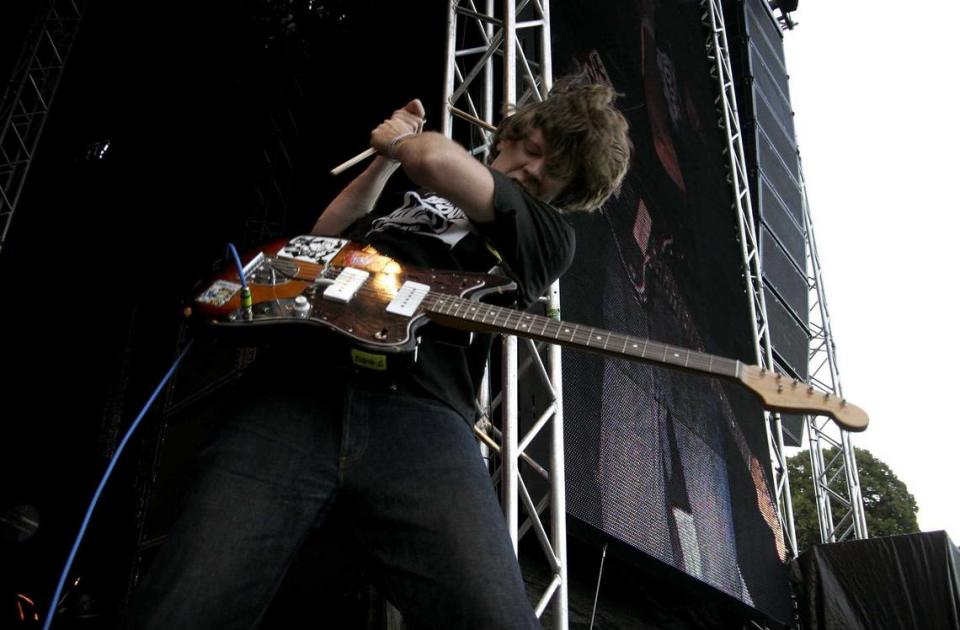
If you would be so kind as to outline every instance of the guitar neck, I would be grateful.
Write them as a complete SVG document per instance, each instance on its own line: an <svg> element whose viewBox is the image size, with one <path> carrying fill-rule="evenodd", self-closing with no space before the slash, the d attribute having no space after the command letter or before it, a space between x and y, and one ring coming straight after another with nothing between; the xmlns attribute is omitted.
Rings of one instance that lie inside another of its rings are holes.
<svg viewBox="0 0 960 630"><path fill-rule="evenodd" d="M423 304L427 316L443 325L469 330L500 332L578 348L592 352L653 363L663 366L736 381L756 394L767 409L782 412L827 415L848 431L864 431L870 420L862 409L830 394L753 365L747 365L738 361L644 339L551 319L545 317L440 294L432 294Z"/></svg>
<svg viewBox="0 0 960 630"><path fill-rule="evenodd" d="M582 349L586 351L659 364L707 375L738 380L742 364L738 361L649 340L558 320L442 294L432 294L431 299L424 301L425 311L430 318L444 325L468 330L504 333Z"/></svg>

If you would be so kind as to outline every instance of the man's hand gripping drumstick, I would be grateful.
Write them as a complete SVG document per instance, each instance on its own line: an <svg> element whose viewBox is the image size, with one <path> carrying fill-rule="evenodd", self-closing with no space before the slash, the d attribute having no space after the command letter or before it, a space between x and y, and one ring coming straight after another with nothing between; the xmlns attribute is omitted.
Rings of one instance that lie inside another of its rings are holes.
<svg viewBox="0 0 960 630"><path fill-rule="evenodd" d="M371 147L363 152L337 166L330 171L331 175L337 175L354 165L378 153L391 159L395 159L394 152L399 144L409 137L418 134L422 131L425 121L425 111L420 99L414 99L401 109L394 112L391 118L387 119L371 132L370 141Z"/></svg>
<svg viewBox="0 0 960 630"><path fill-rule="evenodd" d="M372 210L391 175L401 166L394 158L398 147L406 140L422 131L425 111L420 100L414 99L374 129L370 135L371 148L334 169L330 172L335 175L368 157L375 156L371 164L353 179L321 213L312 229L312 233L331 236L340 234L353 223L367 214Z"/></svg>

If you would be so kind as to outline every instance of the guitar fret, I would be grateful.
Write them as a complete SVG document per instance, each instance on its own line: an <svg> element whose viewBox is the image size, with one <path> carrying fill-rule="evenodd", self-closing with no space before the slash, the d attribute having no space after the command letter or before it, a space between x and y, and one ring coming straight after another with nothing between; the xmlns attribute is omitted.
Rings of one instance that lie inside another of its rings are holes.
<svg viewBox="0 0 960 630"><path fill-rule="evenodd" d="M680 357L682 353L677 351L680 349L673 346L668 346L669 362L675 365L680 365L681 361Z"/></svg>
<svg viewBox="0 0 960 630"><path fill-rule="evenodd" d="M528 323L532 318L529 314L524 314L520 319L518 323L520 323L520 327L524 329L528 332L530 331L530 327Z"/></svg>
<svg viewBox="0 0 960 630"><path fill-rule="evenodd" d="M563 322L558 321L553 323L556 325L554 327L555 329L553 334L555 339L559 339L561 331L562 331L565 325Z"/></svg>
<svg viewBox="0 0 960 630"><path fill-rule="evenodd" d="M513 330L519 330L519 324L521 320L521 314L517 313L508 312L507 321L507 325ZM512 322L511 320L515 315L517 318L516 322Z"/></svg>
<svg viewBox="0 0 960 630"><path fill-rule="evenodd" d="M512 326L510 323L511 315L510 311L500 309L498 314L498 318L503 314L503 321L500 325L507 328L511 328Z"/></svg>
<svg viewBox="0 0 960 630"><path fill-rule="evenodd" d="M505 316L504 320L501 326L512 330L513 326L510 322L511 317L512 313L509 311L500 311Z"/></svg>
<svg viewBox="0 0 960 630"><path fill-rule="evenodd" d="M514 330L519 330L519 326L522 319L522 314L519 312L512 312L508 311L507 320L509 327ZM516 322L510 322L512 316L516 316Z"/></svg>

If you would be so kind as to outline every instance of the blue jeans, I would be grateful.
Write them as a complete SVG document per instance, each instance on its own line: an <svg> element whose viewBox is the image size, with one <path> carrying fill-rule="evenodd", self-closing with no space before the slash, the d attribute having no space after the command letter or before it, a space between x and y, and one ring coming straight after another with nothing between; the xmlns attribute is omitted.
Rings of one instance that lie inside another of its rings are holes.
<svg viewBox="0 0 960 630"><path fill-rule="evenodd" d="M323 523L334 503L345 509L356 537L381 570L389 598L417 628L540 628L527 597L499 505L470 429L459 415L438 401L391 390L340 384L325 392L321 381L269 385L264 393L253 381L237 399L218 439L202 453L202 474L135 596L128 621L132 628L253 628L259 623L295 554L309 533Z"/></svg>

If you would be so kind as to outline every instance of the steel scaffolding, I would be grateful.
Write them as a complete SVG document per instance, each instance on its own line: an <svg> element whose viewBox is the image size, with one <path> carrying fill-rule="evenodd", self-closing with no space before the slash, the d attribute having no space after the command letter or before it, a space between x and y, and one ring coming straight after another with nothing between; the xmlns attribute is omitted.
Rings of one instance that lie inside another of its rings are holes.
<svg viewBox="0 0 960 630"><path fill-rule="evenodd" d="M854 451L849 432L842 430L827 418L820 416L806 416L806 423L814 491L822 542L839 542L851 537L859 539L867 538L868 534ZM821 269L809 208L809 203L801 164L801 179L804 225L807 237L806 275L810 297L809 325L810 329L809 364L810 382L822 390L843 397ZM826 458L825 446L835 448L828 461Z"/></svg>
<svg viewBox="0 0 960 630"><path fill-rule="evenodd" d="M86 4L86 0L50 0L40 13L29 33L0 103L0 225L0 252L4 245L41 137L47 118L76 38Z"/></svg>
<svg viewBox="0 0 960 630"><path fill-rule="evenodd" d="M499 480L503 508L515 551L522 536L533 529L553 576L534 609L539 618L552 600L553 624L556 629L568 628L568 596L566 554L566 519L563 444L562 380L560 348L552 344L546 348L547 366L543 363L538 346L526 339L527 356L522 365L518 364L519 344L516 337L503 337L501 393L491 402L483 406L475 431L482 443L499 455L501 464L495 475ZM493 105L497 91L494 56L500 56L500 100L507 105L542 99L551 87L552 77L548 0L505 0L499 5L487 0L481 12L472 0L450 0L448 7L448 35L444 93L443 134L460 140L476 155L486 154L496 112ZM524 435L520 435L518 401L518 378L530 369L543 380L551 399ZM536 502L524 480L521 461L530 472L548 480L549 490ZM542 432L549 438L549 464L543 467L527 451L533 441ZM559 319L559 285L555 282L546 300L549 316ZM495 409L499 406L502 430L497 430L490 419ZM549 534L540 517L549 508L550 520ZM520 521L520 504L524 507L525 519Z"/></svg>
<svg viewBox="0 0 960 630"><path fill-rule="evenodd" d="M703 22L709 32L706 43L708 58L714 63L711 74L718 83L719 93L716 99L720 117L720 125L726 136L725 153L729 161L728 178L734 193L734 208L738 216L739 238L742 249L755 352L758 366L766 370L775 371L769 327L754 213L751 200L748 174L735 91L735 78L732 70L726 29L720 0L705 0L701 3ZM780 414L765 411L765 425L771 460L771 469L778 518L787 541L789 553L794 557L798 554L789 481L786 463Z"/></svg>

